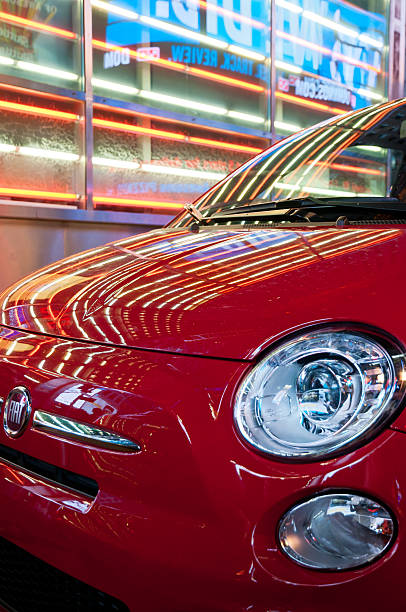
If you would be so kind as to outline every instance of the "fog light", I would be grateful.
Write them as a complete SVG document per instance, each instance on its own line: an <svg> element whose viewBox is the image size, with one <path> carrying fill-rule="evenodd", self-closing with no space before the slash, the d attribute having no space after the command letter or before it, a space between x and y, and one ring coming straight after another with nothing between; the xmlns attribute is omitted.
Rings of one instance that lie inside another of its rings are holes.
<svg viewBox="0 0 406 612"><path fill-rule="evenodd" d="M289 557L299 564L309 568L324 570L346 570L355 568L371 562L383 554L390 546L394 538L395 522L388 511L378 503L360 495L348 493L337 493L320 495L293 507L282 518L279 528L279 538L282 549Z"/></svg>

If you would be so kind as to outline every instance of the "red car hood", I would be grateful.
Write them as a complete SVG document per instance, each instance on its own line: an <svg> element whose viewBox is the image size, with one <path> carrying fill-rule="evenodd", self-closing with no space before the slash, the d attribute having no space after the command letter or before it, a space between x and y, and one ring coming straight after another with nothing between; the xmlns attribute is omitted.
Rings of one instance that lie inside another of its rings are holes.
<svg viewBox="0 0 406 612"><path fill-rule="evenodd" d="M250 359L275 339L286 333L317 323L335 321L359 322L385 329L402 342L406 342L406 327L402 295L406 246L405 230L398 227L382 226L378 228L342 228L230 230L219 228L192 233L183 229L164 229L133 237L68 258L35 273L3 292L0 305L3 324L11 327L76 339L154 350L236 359Z"/></svg>

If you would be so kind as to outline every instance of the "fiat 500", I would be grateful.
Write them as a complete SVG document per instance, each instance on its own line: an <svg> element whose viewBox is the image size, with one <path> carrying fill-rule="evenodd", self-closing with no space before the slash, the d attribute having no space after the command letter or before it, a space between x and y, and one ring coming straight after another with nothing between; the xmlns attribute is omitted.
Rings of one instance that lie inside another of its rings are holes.
<svg viewBox="0 0 406 612"><path fill-rule="evenodd" d="M404 609L403 577L406 565L406 414L405 410L406 346L405 266L406 254L406 101L402 100L348 113L286 138L243 165L188 207L167 227L69 257L23 279L1 294L0 393L2 400L2 425L0 433L0 598L6 608L21 612L110 610L140 612L302 612L356 610Z"/></svg>

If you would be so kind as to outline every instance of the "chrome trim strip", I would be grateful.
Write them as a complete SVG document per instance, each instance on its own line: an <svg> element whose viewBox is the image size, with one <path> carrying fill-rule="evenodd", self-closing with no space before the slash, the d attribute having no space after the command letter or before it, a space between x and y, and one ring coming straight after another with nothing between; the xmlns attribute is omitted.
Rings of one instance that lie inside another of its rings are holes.
<svg viewBox="0 0 406 612"><path fill-rule="evenodd" d="M139 452L141 449L140 445L135 442L103 429L79 422L75 420L46 412L38 410L34 413L32 428L38 431L77 441L89 445L120 452Z"/></svg>

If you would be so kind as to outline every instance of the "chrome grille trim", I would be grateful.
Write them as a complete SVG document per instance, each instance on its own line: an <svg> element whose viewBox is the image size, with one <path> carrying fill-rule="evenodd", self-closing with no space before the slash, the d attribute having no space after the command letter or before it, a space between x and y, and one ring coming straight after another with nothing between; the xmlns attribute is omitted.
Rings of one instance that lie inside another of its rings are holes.
<svg viewBox="0 0 406 612"><path fill-rule="evenodd" d="M135 453L141 450L140 445L133 441L98 427L82 423L72 419L53 414L43 411L37 410L34 414L32 428L35 430L71 440L75 440L85 444L119 452Z"/></svg>

